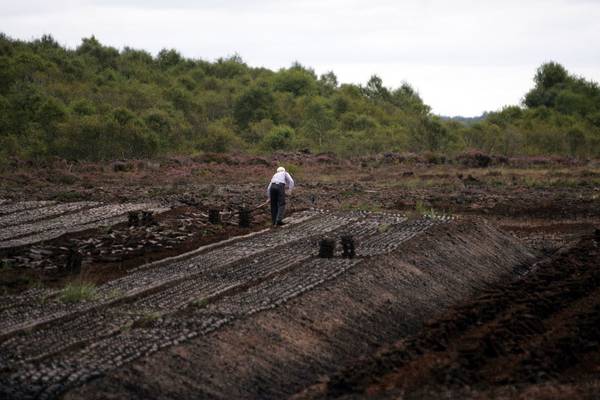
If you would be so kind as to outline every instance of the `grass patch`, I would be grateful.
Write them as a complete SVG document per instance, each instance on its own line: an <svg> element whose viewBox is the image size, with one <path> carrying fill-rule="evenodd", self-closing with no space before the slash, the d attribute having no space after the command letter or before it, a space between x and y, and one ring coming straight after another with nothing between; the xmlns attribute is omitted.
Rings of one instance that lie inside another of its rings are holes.
<svg viewBox="0 0 600 400"><path fill-rule="evenodd" d="M199 308L205 308L208 304L209 303L207 299L205 298L200 298L195 300L190 304L193 306Z"/></svg>
<svg viewBox="0 0 600 400"><path fill-rule="evenodd" d="M66 287L62 289L59 295L59 299L63 302L68 303L75 303L85 301L89 301L95 299L97 295L96 286L90 283L69 283Z"/></svg>
<svg viewBox="0 0 600 400"><path fill-rule="evenodd" d="M427 207L425 205L421 200L418 200L415 205L415 212L420 215L423 215L429 211ZM434 209L432 208L431 208L432 210Z"/></svg>
<svg viewBox="0 0 600 400"><path fill-rule="evenodd" d="M117 288L113 288L107 295L107 298L112 300L120 297L123 295L123 291Z"/></svg>
<svg viewBox="0 0 600 400"><path fill-rule="evenodd" d="M149 312L144 314L143 314L140 319L141 322L145 322L147 323L153 321L154 321L160 318L160 313L156 312Z"/></svg>
<svg viewBox="0 0 600 400"><path fill-rule="evenodd" d="M131 331L132 327L133 329L134 322L132 321L125 324L120 327L120 331L125 333Z"/></svg>
<svg viewBox="0 0 600 400"><path fill-rule="evenodd" d="M428 217L432 218L439 217L446 215L446 213L437 211L432 207L426 207L423 202L419 200L419 201L416 202L415 209L415 213L421 216Z"/></svg>
<svg viewBox="0 0 600 400"><path fill-rule="evenodd" d="M50 294L43 295L39 300L40 304L44 305L45 304L49 303L53 298L53 296L50 292Z"/></svg>
<svg viewBox="0 0 600 400"><path fill-rule="evenodd" d="M131 326L132 329L148 327L149 326L155 321L159 319L161 316L161 314L157 312L148 312L141 315L140 318L136 319Z"/></svg>
<svg viewBox="0 0 600 400"><path fill-rule="evenodd" d="M391 225L386 223L383 223L379 225L377 229L379 233L384 233L388 231L391 227Z"/></svg>

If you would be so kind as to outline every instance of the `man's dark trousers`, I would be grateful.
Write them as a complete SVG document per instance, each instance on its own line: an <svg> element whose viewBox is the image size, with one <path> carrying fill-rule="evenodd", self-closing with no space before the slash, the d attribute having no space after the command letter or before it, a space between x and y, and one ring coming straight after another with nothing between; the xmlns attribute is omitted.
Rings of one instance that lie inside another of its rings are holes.
<svg viewBox="0 0 600 400"><path fill-rule="evenodd" d="M284 217L285 207L285 184L271 184L270 191L271 216L273 225L281 222Z"/></svg>

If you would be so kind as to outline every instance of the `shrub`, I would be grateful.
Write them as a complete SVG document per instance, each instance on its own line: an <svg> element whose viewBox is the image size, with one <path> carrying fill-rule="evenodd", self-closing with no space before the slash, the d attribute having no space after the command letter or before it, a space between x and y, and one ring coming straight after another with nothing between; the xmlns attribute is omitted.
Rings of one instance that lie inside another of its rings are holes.
<svg viewBox="0 0 600 400"><path fill-rule="evenodd" d="M276 126L265 136L261 142L263 147L267 150L273 151L274 150L287 150L291 149L294 139L295 135L295 131L291 127L287 126Z"/></svg>
<svg viewBox="0 0 600 400"><path fill-rule="evenodd" d="M234 134L231 126L228 126L228 121L224 120L220 120L209 124L206 135L200 139L200 148L205 151L215 153L227 153L238 141Z"/></svg>
<svg viewBox="0 0 600 400"><path fill-rule="evenodd" d="M418 215L431 218L442 216L443 214L438 212L432 207L426 207L422 201L418 200L416 203L415 207L415 211Z"/></svg>

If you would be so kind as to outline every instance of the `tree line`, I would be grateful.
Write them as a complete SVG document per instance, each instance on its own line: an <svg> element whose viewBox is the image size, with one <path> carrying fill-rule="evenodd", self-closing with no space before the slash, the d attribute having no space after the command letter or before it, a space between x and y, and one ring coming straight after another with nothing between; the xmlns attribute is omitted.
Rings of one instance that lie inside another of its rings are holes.
<svg viewBox="0 0 600 400"><path fill-rule="evenodd" d="M385 152L427 152L450 154L472 149L500 155L565 155L583 157L600 157L600 91L596 83L571 75L559 63L546 63L536 71L533 89L525 95L523 103L486 114L482 120L468 124L435 116L408 82L397 88L388 88L376 74L365 85L339 84L333 71L319 76L311 69L297 63L277 71L249 66L237 55L212 61L186 58L174 49L164 49L154 56L147 52L126 47L120 50L101 44L95 37L85 38L76 49L65 48L48 35L32 41L14 40L0 33L0 159L43 159L54 156L72 160L97 160L123 158L147 158L165 155L236 151L258 154L281 150L309 149L314 152L330 151L345 157Z"/></svg>

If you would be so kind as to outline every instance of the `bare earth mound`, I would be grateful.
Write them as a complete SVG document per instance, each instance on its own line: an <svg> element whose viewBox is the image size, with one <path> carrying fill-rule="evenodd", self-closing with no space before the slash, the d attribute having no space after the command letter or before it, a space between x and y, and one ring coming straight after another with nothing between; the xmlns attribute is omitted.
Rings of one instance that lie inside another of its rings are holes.
<svg viewBox="0 0 600 400"><path fill-rule="evenodd" d="M597 399L600 391L600 330L600 299L598 285L600 281L600 231L593 237L585 237L558 252L550 258L535 265L532 270L521 278L495 286L469 301L451 309L442 317L431 322L418 334L389 346L375 354L343 367L320 384L315 385L298 395L297 399L338 398L389 398L420 399L426 398L499 399Z"/></svg>
<svg viewBox="0 0 600 400"><path fill-rule="evenodd" d="M112 287L131 286L121 300L96 307L94 317L75 328L76 315L38 328L47 337L63 335L54 340L58 345L74 335L80 337L78 344L44 356L32 352L43 343L20 341L35 362L14 362L3 356L6 369L2 376L3 390L22 396L54 396L67 390L67 399L84 398L281 398L295 393L360 356L370 354L380 346L416 333L426 320L441 315L451 306L491 286L525 271L534 257L512 237L479 220L473 221L420 218L413 221L397 214L355 213L307 213L306 219L284 229L266 232L177 262L139 269L135 280L124 278ZM325 233L334 238L350 232L358 241L357 258L318 259L316 241ZM153 288L132 289L148 274ZM108 315L121 319L119 323L97 323ZM87 325L96 323L96 330L82 337ZM109 324L115 328L109 333L97 334Z"/></svg>

